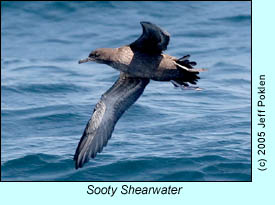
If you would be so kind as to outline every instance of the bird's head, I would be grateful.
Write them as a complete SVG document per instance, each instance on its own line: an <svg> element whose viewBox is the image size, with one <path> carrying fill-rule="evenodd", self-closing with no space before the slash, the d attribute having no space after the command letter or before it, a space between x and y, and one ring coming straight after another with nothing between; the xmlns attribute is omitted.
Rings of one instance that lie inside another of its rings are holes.
<svg viewBox="0 0 275 205"><path fill-rule="evenodd" d="M89 54L88 58L80 60L79 59L79 64L91 61L95 61L93 62L108 64L111 60L112 54L114 49L110 48L99 48L93 51Z"/></svg>

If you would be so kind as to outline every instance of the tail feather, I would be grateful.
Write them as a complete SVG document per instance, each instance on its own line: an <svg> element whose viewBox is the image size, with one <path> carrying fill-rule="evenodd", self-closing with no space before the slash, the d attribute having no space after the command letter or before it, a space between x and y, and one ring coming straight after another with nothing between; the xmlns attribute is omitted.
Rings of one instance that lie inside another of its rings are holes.
<svg viewBox="0 0 275 205"><path fill-rule="evenodd" d="M196 66L198 64L194 61L192 61L188 63L192 66Z"/></svg>
<svg viewBox="0 0 275 205"><path fill-rule="evenodd" d="M198 76L199 72L205 71L205 69L197 69L192 66L194 66L198 64L194 61L189 61L190 55L186 55L182 57L175 61L175 63L180 71L180 77L176 79L173 81L180 85L187 87L190 85L188 84L193 84L195 85L200 77Z"/></svg>
<svg viewBox="0 0 275 205"><path fill-rule="evenodd" d="M190 57L189 53L188 55L186 55L178 59L178 61L181 61L188 60Z"/></svg>

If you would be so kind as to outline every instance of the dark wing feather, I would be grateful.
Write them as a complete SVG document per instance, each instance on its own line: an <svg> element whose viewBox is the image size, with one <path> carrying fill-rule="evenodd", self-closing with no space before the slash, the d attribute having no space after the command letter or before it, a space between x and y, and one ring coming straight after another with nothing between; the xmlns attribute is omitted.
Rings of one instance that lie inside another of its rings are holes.
<svg viewBox="0 0 275 205"><path fill-rule="evenodd" d="M107 92L103 94L100 100L96 105L93 114L91 118L87 124L81 139L79 143L74 156L75 164L76 169L83 166L90 158L94 158L98 152L101 152L103 148L107 143L111 136L116 123L124 112L138 99L143 92L147 84L149 83L149 79L145 79L139 78L127 77L123 72L119 78L111 88Z"/></svg>
<svg viewBox="0 0 275 205"><path fill-rule="evenodd" d="M183 85L187 87L190 85L188 83L194 84L200 79L199 75L198 77L199 71L197 72L190 72L183 69L178 66L177 66L180 71L180 76L178 79L174 79L174 81L180 85ZM195 68L193 68L197 63L193 61L189 61L190 55L186 55L176 60L176 63L185 67L189 69L194 69L194 71L195 71ZM174 83L173 84L176 86Z"/></svg>
<svg viewBox="0 0 275 205"><path fill-rule="evenodd" d="M149 22L141 22L142 28L143 28L143 32L142 34L137 40L130 44L131 49L135 52L136 51L144 52L150 54L160 54L162 51L167 49L167 46L169 42L170 36L170 34L162 29L156 25Z"/></svg>

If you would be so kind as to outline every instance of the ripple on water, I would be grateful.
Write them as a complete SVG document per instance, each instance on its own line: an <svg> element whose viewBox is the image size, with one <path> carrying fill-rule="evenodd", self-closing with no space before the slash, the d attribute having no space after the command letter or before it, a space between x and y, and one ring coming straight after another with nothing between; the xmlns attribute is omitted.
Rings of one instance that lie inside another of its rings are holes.
<svg viewBox="0 0 275 205"><path fill-rule="evenodd" d="M251 130L250 117L251 105L250 56L251 48L250 29L251 25L250 2L148 2L34 2L25 2L19 3L7 1L1 3L1 31L2 37L1 52L1 132L2 180L41 180L112 181L116 180L179 181L233 181L249 181L251 176ZM202 91L175 89L170 82L159 82L151 81L144 93L134 105L126 111L116 126L112 137L104 151L79 170L74 170L73 155L84 128L101 96L117 79L119 72L105 65L89 63L78 65L78 60L85 57L96 47L117 47L134 41L141 34L140 19L158 24L171 34L170 44L166 53L179 57L190 53L192 60L197 61L199 67L205 67L209 70L200 74L201 79L198 84Z"/></svg>
<svg viewBox="0 0 275 205"><path fill-rule="evenodd" d="M235 163L226 158L215 155L189 158L173 158L149 157L115 161L104 163L104 161L92 162L88 163L90 165L76 171L74 169L72 159L66 157L66 158L55 155L39 154L33 154L5 162L2 166L2 179L5 181L17 180L21 181L32 180L43 180L41 181L56 180L61 181L65 180L74 181L86 181L88 176L90 181L112 180L110 181L129 181L134 180L141 181L145 180L150 181L201 181L208 180L215 176L221 181L240 180L244 179L249 181L250 164L246 163Z"/></svg>

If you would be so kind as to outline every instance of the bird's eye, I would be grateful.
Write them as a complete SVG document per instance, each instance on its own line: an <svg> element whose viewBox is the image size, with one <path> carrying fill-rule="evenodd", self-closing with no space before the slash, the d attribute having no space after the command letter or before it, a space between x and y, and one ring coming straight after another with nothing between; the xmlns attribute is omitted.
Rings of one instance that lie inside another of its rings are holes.
<svg viewBox="0 0 275 205"><path fill-rule="evenodd" d="M98 52L94 52L90 53L89 57L99 57L100 56Z"/></svg>

